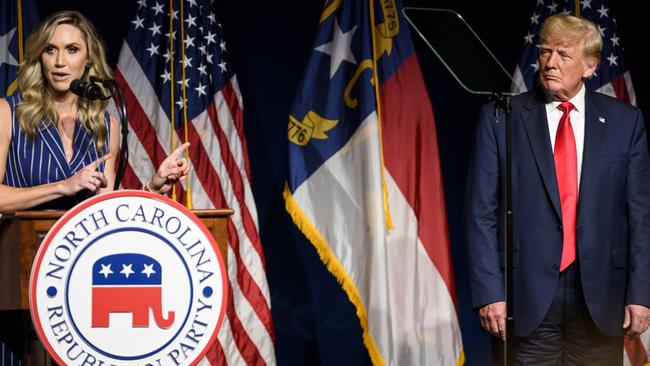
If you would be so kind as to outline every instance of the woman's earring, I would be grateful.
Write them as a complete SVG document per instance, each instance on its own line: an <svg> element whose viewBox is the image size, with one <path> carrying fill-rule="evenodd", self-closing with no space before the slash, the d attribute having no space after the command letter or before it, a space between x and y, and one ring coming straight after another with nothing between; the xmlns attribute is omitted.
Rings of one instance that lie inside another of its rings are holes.
<svg viewBox="0 0 650 366"><path fill-rule="evenodd" d="M90 60L85 63L85 67L84 72L81 79L84 80L86 80L88 74L91 66Z"/></svg>

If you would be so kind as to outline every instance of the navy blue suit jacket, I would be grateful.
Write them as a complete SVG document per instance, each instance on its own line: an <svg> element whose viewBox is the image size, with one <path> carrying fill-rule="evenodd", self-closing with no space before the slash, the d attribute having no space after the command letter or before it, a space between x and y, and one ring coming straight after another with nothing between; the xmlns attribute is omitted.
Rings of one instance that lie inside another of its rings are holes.
<svg viewBox="0 0 650 366"><path fill-rule="evenodd" d="M585 129L583 159L577 215L577 252L585 300L594 322L605 335L621 336L625 304L638 304L650 307L650 162L643 118L640 110L603 94L587 91L585 97ZM512 98L513 183L514 309L516 336L527 336L536 329L548 310L557 287L563 239L560 201L544 102L539 93L526 93ZM504 201L502 191L505 178L505 125L503 111L499 121L495 121L494 103L482 107L469 175L466 212L468 264L474 308L505 300L503 262Z"/></svg>

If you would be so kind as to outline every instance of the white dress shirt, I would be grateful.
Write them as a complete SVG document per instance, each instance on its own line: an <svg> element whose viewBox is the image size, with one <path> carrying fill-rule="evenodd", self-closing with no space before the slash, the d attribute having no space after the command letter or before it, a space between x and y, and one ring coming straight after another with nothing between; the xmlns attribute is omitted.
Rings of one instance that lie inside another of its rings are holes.
<svg viewBox="0 0 650 366"><path fill-rule="evenodd" d="M569 100L574 107L570 112L570 120L573 131L576 144L578 179L578 188L580 183L582 167L584 142L585 120L585 84L574 97ZM553 151L555 147L555 140L560 120L564 112L557 107L562 103L559 101L553 101L546 104L546 111L548 124L549 134Z"/></svg>

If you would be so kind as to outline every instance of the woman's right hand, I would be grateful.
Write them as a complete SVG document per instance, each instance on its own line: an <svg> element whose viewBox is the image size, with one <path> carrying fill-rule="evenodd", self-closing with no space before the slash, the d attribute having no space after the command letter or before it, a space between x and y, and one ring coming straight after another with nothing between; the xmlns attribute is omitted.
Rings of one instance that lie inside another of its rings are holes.
<svg viewBox="0 0 650 366"><path fill-rule="evenodd" d="M61 193L66 196L73 196L78 192L84 189L87 189L92 192L96 192L101 188L105 188L107 185L107 180L103 173L97 170L98 166L107 160L111 157L111 153L108 153L83 168L71 177L63 181L61 187Z"/></svg>

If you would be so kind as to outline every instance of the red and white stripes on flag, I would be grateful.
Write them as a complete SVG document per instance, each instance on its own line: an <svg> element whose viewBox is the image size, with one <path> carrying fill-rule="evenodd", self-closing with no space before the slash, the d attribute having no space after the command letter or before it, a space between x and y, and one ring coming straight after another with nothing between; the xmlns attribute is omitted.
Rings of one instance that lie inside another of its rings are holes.
<svg viewBox="0 0 650 366"><path fill-rule="evenodd" d="M265 272L265 261L258 230L257 212L251 189L247 148L243 128L243 104L236 78L227 62L225 42L220 39L221 30L210 8L210 1L173 1L171 12L168 3L140 0L140 6L121 49L115 77L124 89L129 121L128 147L130 156L122 184L123 188L139 189L153 175L158 164L177 146L186 141L191 143L188 154L191 175L183 187L178 187L177 196L181 202L185 202L185 192L189 183L193 209L232 208L234 213L228 222L228 260L229 296L225 319L218 335L218 341L200 363L214 365L275 365L274 334L270 310L270 297ZM170 116L174 116L176 123L172 129ZM183 123L184 115L188 115L187 124ZM171 37L174 41L172 47L168 44ZM174 22L170 26L170 13ZM172 84L176 90L170 92Z"/></svg>

